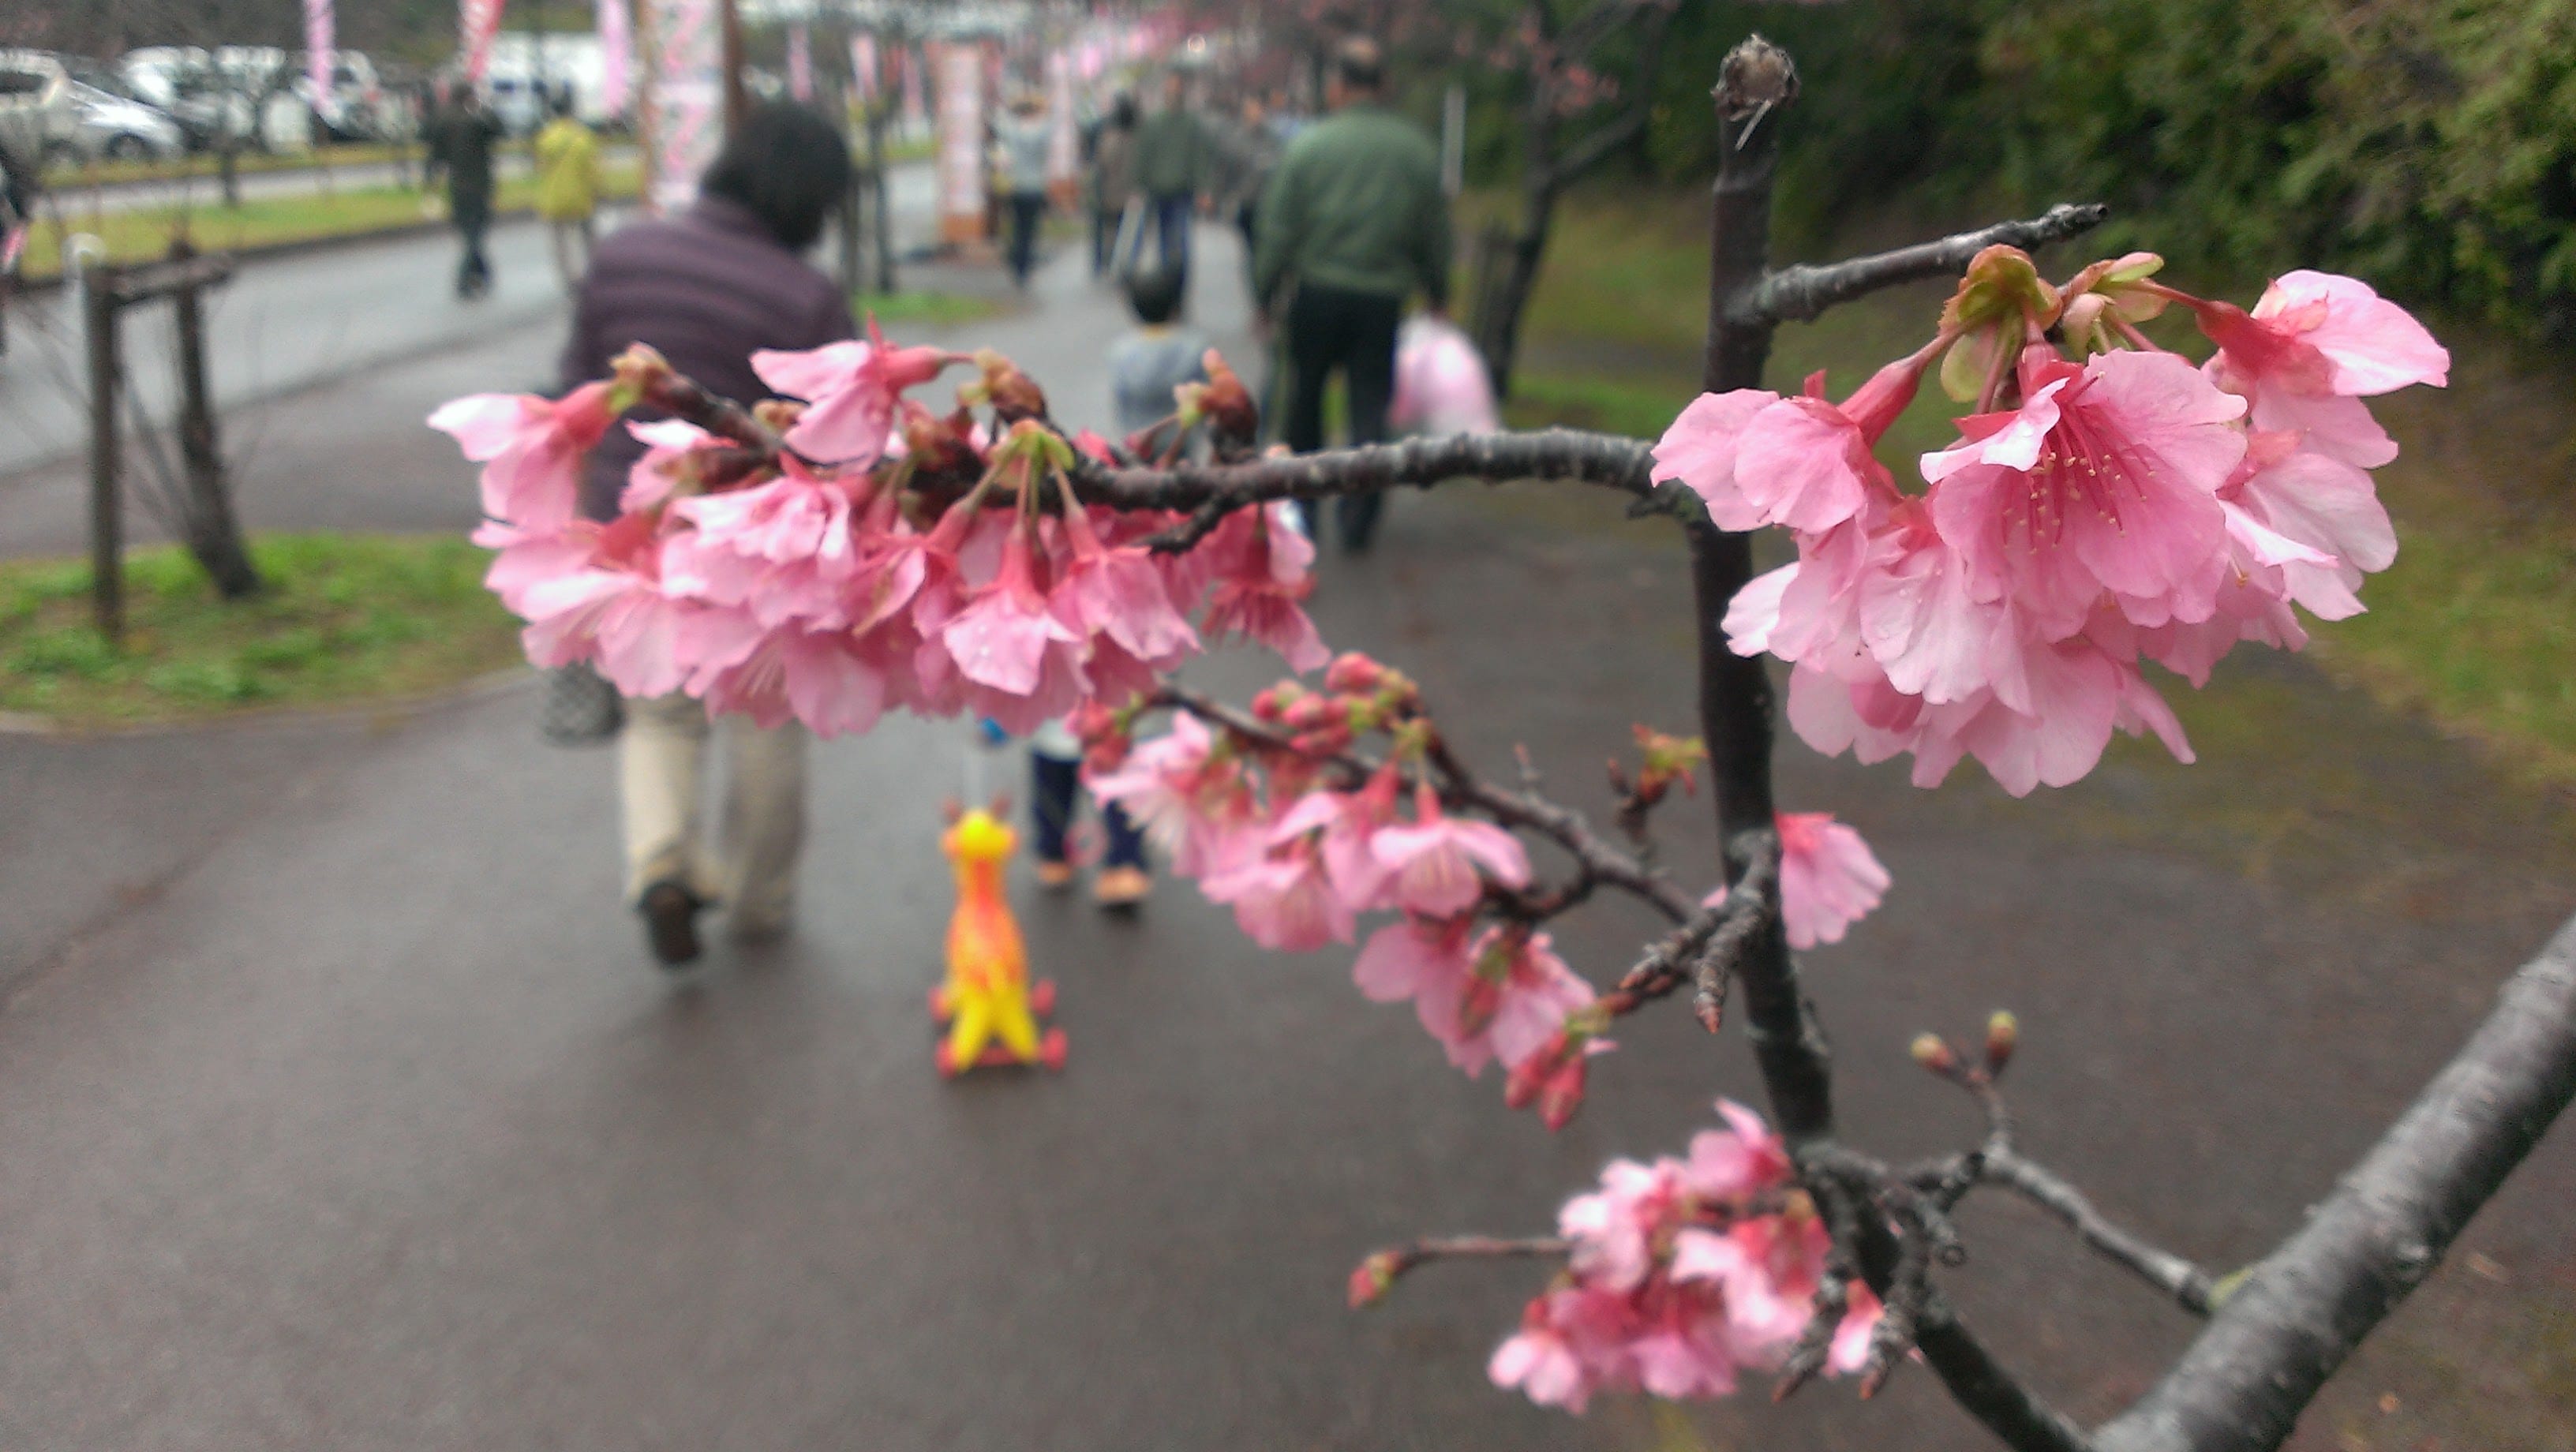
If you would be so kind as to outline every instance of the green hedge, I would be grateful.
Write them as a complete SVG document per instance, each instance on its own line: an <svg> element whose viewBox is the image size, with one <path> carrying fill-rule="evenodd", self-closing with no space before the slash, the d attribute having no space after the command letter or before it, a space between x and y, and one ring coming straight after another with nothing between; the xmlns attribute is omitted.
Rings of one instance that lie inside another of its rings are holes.
<svg viewBox="0 0 2576 1452"><path fill-rule="evenodd" d="M1714 126L1704 94L1726 49L1757 28L1792 50L1806 80L1783 189L1783 241L1812 248L1838 220L1903 192L1945 207L2021 210L2072 197L2108 200L2121 218L2106 245L2149 244L2192 270L2252 274L2304 263L2344 267L2412 299L2476 310L2526 335L2576 341L2576 0L1861 0L1819 5L1704 3L1686 4L1666 73L1651 151L1660 172L1703 177L1714 162Z"/></svg>

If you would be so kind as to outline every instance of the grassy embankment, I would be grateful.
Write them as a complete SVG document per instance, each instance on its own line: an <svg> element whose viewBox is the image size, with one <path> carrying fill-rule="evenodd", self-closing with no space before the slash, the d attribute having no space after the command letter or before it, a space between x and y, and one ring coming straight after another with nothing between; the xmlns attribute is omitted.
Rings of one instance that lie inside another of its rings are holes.
<svg viewBox="0 0 2576 1452"><path fill-rule="evenodd" d="M210 198L197 205L86 214L68 197L58 222L52 215L40 220L29 235L24 267L29 278L51 277L60 270L60 250L67 234L88 232L101 237L113 262L150 260L166 254L171 239L184 230L202 251L215 252L375 232L444 216L441 203L405 187L350 188L327 195L248 199L238 208L224 208ZM635 196L639 172L632 161L603 168L603 194L612 200ZM502 181L495 204L504 211L532 205L536 187L530 177Z"/></svg>
<svg viewBox="0 0 2576 1452"><path fill-rule="evenodd" d="M2427 319L2455 355L2449 390L2414 389L2374 403L2405 452L2376 478L2402 539L2399 561L2364 589L2369 614L2313 628L2313 653L2331 672L2486 748L2505 773L2528 784L2576 790L2576 453L2576 435L2562 402L2576 386L2576 365L2536 355L2484 328L2438 318ZM1653 438L1692 393L1702 326L1704 197L1584 195L1562 209L1529 330L1511 421L1522 426L1559 421ZM1779 332L1768 382L1783 389L1820 367L1837 397L1856 386L1872 368L1929 338L1943 287L1893 291ZM1948 401L1930 387L1881 448L1900 480L1913 479L1911 459L1948 441ZM2249 302L2259 287L2230 289ZM2188 721L2195 708L2174 692ZM2052 269L2070 269L2073 248Z"/></svg>
<svg viewBox="0 0 2576 1452"><path fill-rule="evenodd" d="M490 557L458 536L393 537L334 534L255 537L250 548L268 588L247 601L222 603L192 558L176 547L137 548L125 557L127 632L122 646L110 646L91 625L87 562L35 559L0 562L0 711L33 715L70 729L209 718L250 710L405 697L441 690L521 659L516 623L480 583Z"/></svg>

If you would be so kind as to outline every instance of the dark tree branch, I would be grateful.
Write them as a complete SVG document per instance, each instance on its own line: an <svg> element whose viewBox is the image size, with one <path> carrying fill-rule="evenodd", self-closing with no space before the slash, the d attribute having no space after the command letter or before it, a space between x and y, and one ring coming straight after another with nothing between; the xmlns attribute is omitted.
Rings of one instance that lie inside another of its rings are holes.
<svg viewBox="0 0 2576 1452"><path fill-rule="evenodd" d="M1620 490L1642 498L1655 496L1649 443L1620 436L1553 428L1537 432L1442 436L1231 464L1185 464L1164 468L1111 469L1088 463L1075 474L1076 493L1085 500L1122 509L1194 510L1214 502L1231 508L1277 500L1314 499L1408 487L1426 487L1466 477L1490 484L1520 479L1564 480Z"/></svg>
<svg viewBox="0 0 2576 1452"><path fill-rule="evenodd" d="M1772 271L1726 300L1729 318L1743 325L1767 328L1781 322L1811 320L1833 306L1883 288L1926 278L1960 274L1985 247L2004 244L2028 250L2077 235L2099 225L2109 214L2104 204L2060 204L2038 218L2010 221L1924 243L1826 265L1798 265Z"/></svg>
<svg viewBox="0 0 2576 1452"><path fill-rule="evenodd" d="M1756 36L1728 55L1715 96L1721 122L1721 168L1714 187L1708 332L1703 363L1703 387L1712 392L1759 386L1774 324L1769 319L1733 317L1728 303L1766 275L1771 192L1779 127L1764 122L1797 94L1796 71L1787 54ZM1752 866L1735 845L1774 823L1770 768L1772 694L1761 662L1736 655L1727 647L1721 622L1727 606L1753 573L1747 537L1689 523L1699 644L1701 709L1729 882L1741 881ZM1833 1121L1828 1054L1800 993L1793 959L1776 918L1736 971L1744 987L1748 1028L1776 1119L1793 1144L1831 1136ZM1918 1318L1916 1345L1955 1401L2018 1452L2084 1452L2084 1434L2017 1381L1935 1298ZM1866 1216L1860 1262L1873 1288L1886 1295L1896 1270L1896 1245L1883 1220Z"/></svg>
<svg viewBox="0 0 2576 1452"><path fill-rule="evenodd" d="M2006 1186L2057 1218L2090 1248L2149 1282L2194 1315L2207 1316L2211 1311L2212 1279L2200 1267L2139 1237L2103 1217L2084 1194L2047 1169L2027 1159L2008 1146L1987 1147L1979 1178Z"/></svg>
<svg viewBox="0 0 2576 1452"><path fill-rule="evenodd" d="M2454 1239L2576 1095L2576 919L2506 984L2497 1007L2460 1052L2302 1227L2248 1274L2162 1383L2098 1434L2102 1452L2269 1452L2290 1435L2299 1414L2358 1342L2430 1274Z"/></svg>

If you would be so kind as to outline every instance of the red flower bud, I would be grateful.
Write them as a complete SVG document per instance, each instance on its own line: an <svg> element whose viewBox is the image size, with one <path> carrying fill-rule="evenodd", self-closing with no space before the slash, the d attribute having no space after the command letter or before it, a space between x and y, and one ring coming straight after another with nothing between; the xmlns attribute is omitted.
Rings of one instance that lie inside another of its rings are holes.
<svg viewBox="0 0 2576 1452"><path fill-rule="evenodd" d="M1957 1073L1958 1063L1954 1050L1937 1035L1926 1033L1919 1036L1913 1041L1910 1051L1915 1062L1930 1072L1947 1077Z"/></svg>
<svg viewBox="0 0 2576 1452"><path fill-rule="evenodd" d="M1365 1309L1379 1304L1390 1289L1399 1268L1399 1261L1396 1252L1381 1250L1366 1257L1352 1273L1347 1288L1348 1305L1354 1310Z"/></svg>
<svg viewBox="0 0 2576 1452"><path fill-rule="evenodd" d="M1258 410L1246 386L1213 348L1204 355L1203 363L1208 380L1200 395L1199 406L1219 443L1248 444L1257 436L1259 424Z"/></svg>
<svg viewBox="0 0 2576 1452"><path fill-rule="evenodd" d="M1985 1046L1986 1066L1989 1074L2000 1074L2008 1064L2017 1046L2018 1028L2016 1016L2008 1011L1998 1011L1990 1018Z"/></svg>
<svg viewBox="0 0 2576 1452"><path fill-rule="evenodd" d="M1344 652L1328 665L1324 679L1325 688L1329 691L1348 694L1368 694L1377 690L1387 674L1384 667L1362 652Z"/></svg>

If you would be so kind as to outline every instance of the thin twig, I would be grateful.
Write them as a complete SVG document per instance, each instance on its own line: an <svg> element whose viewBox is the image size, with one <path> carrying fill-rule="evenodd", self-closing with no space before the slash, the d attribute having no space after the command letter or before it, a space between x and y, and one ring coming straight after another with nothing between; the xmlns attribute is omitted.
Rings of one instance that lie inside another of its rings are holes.
<svg viewBox="0 0 2576 1452"><path fill-rule="evenodd" d="M2159 1288L2193 1315L2207 1316L2211 1311L2212 1277L2191 1261L2149 1243L2103 1217L2084 1194L2043 1167L2021 1156L2011 1146L1989 1146L1983 1153L1981 1178L2010 1188L2064 1223L2086 1246Z"/></svg>
<svg viewBox="0 0 2576 1452"><path fill-rule="evenodd" d="M1961 273L1979 252L1992 245L2009 245L2027 250L2077 235L2099 225L2109 214L2104 204L2060 204L2039 217L2002 223L1903 248L1826 265L1798 265L1771 271L1728 301L1729 316L1751 327L1812 319L1831 307L1904 282Z"/></svg>

